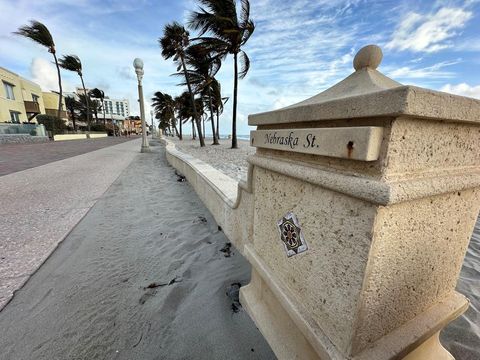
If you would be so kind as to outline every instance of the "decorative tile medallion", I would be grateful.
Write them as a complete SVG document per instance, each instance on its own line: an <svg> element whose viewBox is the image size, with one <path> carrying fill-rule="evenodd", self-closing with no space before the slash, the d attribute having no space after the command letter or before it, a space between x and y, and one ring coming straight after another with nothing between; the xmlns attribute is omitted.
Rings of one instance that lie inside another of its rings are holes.
<svg viewBox="0 0 480 360"><path fill-rule="evenodd" d="M281 239L284 244L285 249L288 257L304 252L308 250L308 246L304 238L296 216L292 212L288 212L284 217L277 221L277 225L279 230Z"/></svg>

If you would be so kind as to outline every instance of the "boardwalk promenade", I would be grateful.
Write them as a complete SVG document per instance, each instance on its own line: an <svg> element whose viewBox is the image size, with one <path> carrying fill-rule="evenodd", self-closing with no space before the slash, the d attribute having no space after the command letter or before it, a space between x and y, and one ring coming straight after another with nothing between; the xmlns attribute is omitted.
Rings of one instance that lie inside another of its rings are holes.
<svg viewBox="0 0 480 360"><path fill-rule="evenodd" d="M45 260L58 244L89 210L112 183L137 155L140 144L138 140L125 142L105 140L99 142L63 143L59 146L55 143L25 145L1 145L0 150L4 170L10 173L0 177L0 255L0 309L9 301L14 291L22 286L29 277ZM24 151L25 160L19 161L20 150ZM39 163L45 165L33 167ZM54 161L59 158L64 160Z"/></svg>

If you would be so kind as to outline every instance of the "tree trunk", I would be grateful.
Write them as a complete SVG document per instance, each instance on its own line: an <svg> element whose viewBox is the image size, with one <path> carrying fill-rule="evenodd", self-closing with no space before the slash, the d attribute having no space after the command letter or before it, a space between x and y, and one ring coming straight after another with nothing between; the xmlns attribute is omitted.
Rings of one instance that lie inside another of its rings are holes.
<svg viewBox="0 0 480 360"><path fill-rule="evenodd" d="M72 118L72 120L74 132L76 132L76 124L74 111L71 112Z"/></svg>
<svg viewBox="0 0 480 360"><path fill-rule="evenodd" d="M238 80L238 63L237 58L238 54L236 52L234 55L234 84L233 103L233 107L232 128L232 148L238 148L237 140L236 127L237 106L237 102Z"/></svg>
<svg viewBox="0 0 480 360"><path fill-rule="evenodd" d="M217 106L216 111L216 134L217 140L218 142L220 138L219 129L219 110Z"/></svg>
<svg viewBox="0 0 480 360"><path fill-rule="evenodd" d="M192 139L195 140L196 138L196 132L194 124L194 122L193 117L191 121L192 125Z"/></svg>
<svg viewBox="0 0 480 360"><path fill-rule="evenodd" d="M205 128L205 118L203 118L202 121L202 127L203 135L202 133L204 140L206 135Z"/></svg>
<svg viewBox="0 0 480 360"><path fill-rule="evenodd" d="M197 111L196 109L194 95L192 91L189 78L185 64L185 62L182 54L181 59L181 60L186 80L189 93L190 94L191 104L193 108L194 118L199 136L200 146L204 148L205 144L204 140L202 136L202 132L200 120L198 117Z"/></svg>
<svg viewBox="0 0 480 360"><path fill-rule="evenodd" d="M89 104L89 100L84 83L83 76L80 75L80 80L81 78L82 85L84 92L86 105L87 119L87 137L89 137L90 129L90 117Z"/></svg>
<svg viewBox="0 0 480 360"><path fill-rule="evenodd" d="M61 116L60 118L62 107L62 86L60 69L56 55L55 50L53 50L52 54L53 54L55 62L57 69L58 80L59 86L59 102L57 114L57 116L60 120ZM53 122L52 129L52 133L54 136L55 132L55 122Z"/></svg>
<svg viewBox="0 0 480 360"><path fill-rule="evenodd" d="M211 90L209 86L208 90L209 98L210 117L212 127L212 131L213 141L212 145L219 145L215 127L215 122L213 112L213 108L211 94Z"/></svg>
<svg viewBox="0 0 480 360"><path fill-rule="evenodd" d="M181 134L180 136L178 129L177 130L176 120L174 116L172 123L173 126L177 137L179 137L180 141L181 139Z"/></svg>
<svg viewBox="0 0 480 360"><path fill-rule="evenodd" d="M183 123L183 121L184 120L180 119L179 124L179 140L183 140L183 131L182 133L183 125L182 127Z"/></svg>

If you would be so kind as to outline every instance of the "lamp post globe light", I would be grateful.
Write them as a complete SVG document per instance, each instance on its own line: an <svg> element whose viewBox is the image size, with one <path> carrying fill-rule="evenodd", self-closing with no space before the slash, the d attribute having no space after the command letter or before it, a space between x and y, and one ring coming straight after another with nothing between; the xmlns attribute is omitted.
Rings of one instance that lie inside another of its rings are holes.
<svg viewBox="0 0 480 360"><path fill-rule="evenodd" d="M143 95L142 80L144 72L143 67L144 66L143 62L140 58L136 58L133 63L137 77L138 81L138 92L140 108L140 112L142 129L142 140L141 153L149 152L149 144L147 139L146 130L145 117L144 102Z"/></svg>

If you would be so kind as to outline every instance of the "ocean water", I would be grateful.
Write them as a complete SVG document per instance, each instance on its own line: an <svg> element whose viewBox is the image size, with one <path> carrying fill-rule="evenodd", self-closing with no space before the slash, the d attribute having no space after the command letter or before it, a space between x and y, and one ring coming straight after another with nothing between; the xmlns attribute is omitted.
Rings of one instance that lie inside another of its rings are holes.
<svg viewBox="0 0 480 360"><path fill-rule="evenodd" d="M237 134L237 139L240 140L245 140L249 141L250 140L250 136L249 134L245 135L241 135ZM221 134L220 137L220 139L227 139L229 135L227 134ZM207 135L208 137L208 134Z"/></svg>

